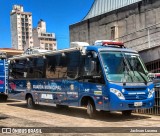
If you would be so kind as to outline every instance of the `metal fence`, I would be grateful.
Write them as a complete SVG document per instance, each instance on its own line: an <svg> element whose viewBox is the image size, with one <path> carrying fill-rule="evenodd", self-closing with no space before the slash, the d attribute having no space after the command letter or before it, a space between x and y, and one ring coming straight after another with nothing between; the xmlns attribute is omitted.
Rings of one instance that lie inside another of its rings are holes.
<svg viewBox="0 0 160 136"><path fill-rule="evenodd" d="M159 115L160 115L160 86L157 86L156 84L155 89L155 103L153 108L145 109L140 109L134 111L137 113L146 114Z"/></svg>

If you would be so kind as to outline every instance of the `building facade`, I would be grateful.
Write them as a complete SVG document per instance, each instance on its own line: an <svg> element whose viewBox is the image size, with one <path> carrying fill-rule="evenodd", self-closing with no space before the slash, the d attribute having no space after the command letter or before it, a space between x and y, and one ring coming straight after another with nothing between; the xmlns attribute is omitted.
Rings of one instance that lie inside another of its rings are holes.
<svg viewBox="0 0 160 136"><path fill-rule="evenodd" d="M24 12L23 10L23 6L19 5L14 5L12 10L10 14L11 28L11 34L12 48L20 50L24 50L28 48L33 46L32 29L32 14L29 12Z"/></svg>
<svg viewBox="0 0 160 136"><path fill-rule="evenodd" d="M105 40L103 39L123 41L126 47L131 48L139 52L147 67L149 71L154 72L160 72L160 15L159 17L160 11L160 0L95 0L94 4L86 16L81 22L74 24L70 26L70 42L78 41L87 42L92 45L97 40Z"/></svg>
<svg viewBox="0 0 160 136"><path fill-rule="evenodd" d="M46 32L46 22L42 20L41 19L38 23L38 24L37 28L34 28L33 31L33 38L34 46L32 47L36 48L48 50L57 50L57 41L56 43L55 33L50 33Z"/></svg>

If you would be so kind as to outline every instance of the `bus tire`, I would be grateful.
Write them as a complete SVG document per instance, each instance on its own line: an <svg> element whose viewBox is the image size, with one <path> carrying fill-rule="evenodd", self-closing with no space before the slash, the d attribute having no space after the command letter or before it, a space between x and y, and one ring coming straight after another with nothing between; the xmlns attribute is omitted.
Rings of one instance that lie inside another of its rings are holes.
<svg viewBox="0 0 160 136"><path fill-rule="evenodd" d="M32 96L28 96L27 99L27 108L31 108L30 109L34 108L34 102Z"/></svg>
<svg viewBox="0 0 160 136"><path fill-rule="evenodd" d="M8 98L8 96L5 96L4 98L4 102L6 102Z"/></svg>
<svg viewBox="0 0 160 136"><path fill-rule="evenodd" d="M96 111L94 103L92 101L88 101L87 106L87 113L89 116L89 118L94 118L96 113Z"/></svg>
<svg viewBox="0 0 160 136"><path fill-rule="evenodd" d="M122 115L125 116L131 116L132 110L124 110L126 111L122 111Z"/></svg>

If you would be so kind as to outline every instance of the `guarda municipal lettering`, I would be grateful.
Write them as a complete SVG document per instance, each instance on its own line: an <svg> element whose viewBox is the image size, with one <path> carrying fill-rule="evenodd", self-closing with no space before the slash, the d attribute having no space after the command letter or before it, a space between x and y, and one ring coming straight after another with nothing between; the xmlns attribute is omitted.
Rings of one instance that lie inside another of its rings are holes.
<svg viewBox="0 0 160 136"><path fill-rule="evenodd" d="M46 86L40 85L33 85L33 89L42 89L51 90L49 89L56 90L61 90L61 87L60 86L56 86L44 85Z"/></svg>

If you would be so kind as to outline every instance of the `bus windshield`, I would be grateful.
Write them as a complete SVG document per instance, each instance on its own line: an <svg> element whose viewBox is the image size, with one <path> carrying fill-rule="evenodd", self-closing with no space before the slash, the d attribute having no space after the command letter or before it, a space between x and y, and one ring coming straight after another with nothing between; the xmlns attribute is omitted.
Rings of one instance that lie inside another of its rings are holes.
<svg viewBox="0 0 160 136"><path fill-rule="evenodd" d="M102 59L104 70L108 80L110 81L117 82L141 82L146 83L150 81L150 80L147 76L147 71L138 54L134 53L124 52L113 51L115 52L110 51L108 52L101 52L100 55Z"/></svg>

